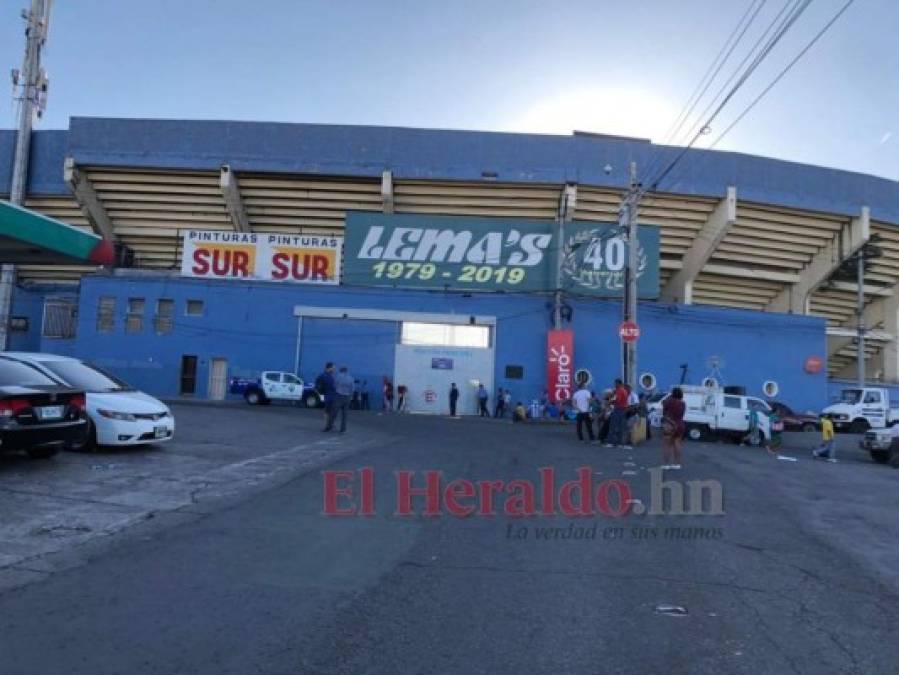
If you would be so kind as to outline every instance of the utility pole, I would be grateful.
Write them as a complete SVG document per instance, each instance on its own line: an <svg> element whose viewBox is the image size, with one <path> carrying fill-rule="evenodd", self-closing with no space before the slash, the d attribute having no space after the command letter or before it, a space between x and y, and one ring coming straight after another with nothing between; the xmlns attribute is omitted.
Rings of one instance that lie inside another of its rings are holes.
<svg viewBox="0 0 899 675"><path fill-rule="evenodd" d="M41 51L47 36L52 0L31 0L31 9L21 12L26 22L26 47L21 71L13 71L13 85L19 89L19 119L10 192L10 202L19 205L25 202L32 128L34 117L42 115L46 101L47 79L41 65ZM9 319L11 311L12 292L15 281L15 266L5 263L0 270L0 350L7 349Z"/></svg>
<svg viewBox="0 0 899 675"><path fill-rule="evenodd" d="M554 254L555 266L554 300L553 305L553 329L558 330L562 329L561 321L562 299L562 252L564 237L564 231L565 215L567 208L567 194L563 187L557 215L557 233L555 250Z"/></svg>
<svg viewBox="0 0 899 675"><path fill-rule="evenodd" d="M623 201L619 214L619 229L627 232L628 256L625 272L625 283L623 303L623 321L637 322L638 278L637 271L638 259L637 211L641 194L637 179L636 163L632 161L629 168L630 178L628 192ZM637 340L629 342L622 341L623 380L636 391L637 387Z"/></svg>
<svg viewBox="0 0 899 675"><path fill-rule="evenodd" d="M866 377L865 330L863 314L864 314L864 278L865 248L863 245L858 251L856 255L857 269L857 371L858 385L860 389L864 389Z"/></svg>

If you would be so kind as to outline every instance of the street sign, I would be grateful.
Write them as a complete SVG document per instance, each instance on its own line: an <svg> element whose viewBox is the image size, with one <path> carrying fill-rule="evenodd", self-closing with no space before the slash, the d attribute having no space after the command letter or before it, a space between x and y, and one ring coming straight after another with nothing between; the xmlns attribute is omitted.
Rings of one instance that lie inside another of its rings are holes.
<svg viewBox="0 0 899 675"><path fill-rule="evenodd" d="M619 331L619 335L622 341L626 343L632 343L637 341L640 336L640 329L638 325L631 321L625 321L620 324Z"/></svg>

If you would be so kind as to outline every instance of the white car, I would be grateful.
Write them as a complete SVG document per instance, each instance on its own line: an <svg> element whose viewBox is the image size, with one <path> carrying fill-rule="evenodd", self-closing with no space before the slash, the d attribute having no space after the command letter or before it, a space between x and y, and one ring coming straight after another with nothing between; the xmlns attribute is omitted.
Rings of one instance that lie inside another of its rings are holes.
<svg viewBox="0 0 899 675"><path fill-rule="evenodd" d="M133 388L121 380L93 365L75 358L43 353L5 352L3 356L28 364L56 380L86 392L86 408L89 419L89 427L86 441L71 448L82 450L98 445L123 446L164 442L174 438L175 421L171 411L166 405L157 399Z"/></svg>

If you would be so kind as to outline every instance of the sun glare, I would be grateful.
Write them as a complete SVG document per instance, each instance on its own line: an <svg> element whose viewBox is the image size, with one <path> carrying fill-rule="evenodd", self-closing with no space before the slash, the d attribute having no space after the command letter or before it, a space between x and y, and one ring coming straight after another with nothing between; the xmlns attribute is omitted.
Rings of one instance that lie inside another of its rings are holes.
<svg viewBox="0 0 899 675"><path fill-rule="evenodd" d="M645 90L638 89L608 88L596 89L571 90L536 102L508 127L508 131L569 134L574 130L646 138L661 142L679 111L678 106Z"/></svg>

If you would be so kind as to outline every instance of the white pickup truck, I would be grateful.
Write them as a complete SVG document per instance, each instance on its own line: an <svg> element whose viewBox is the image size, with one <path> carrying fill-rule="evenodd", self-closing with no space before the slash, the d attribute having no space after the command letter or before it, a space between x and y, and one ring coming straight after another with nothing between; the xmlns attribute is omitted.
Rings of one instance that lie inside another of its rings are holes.
<svg viewBox="0 0 899 675"><path fill-rule="evenodd" d="M827 407L822 411L823 415L830 418L836 430L844 430L854 433L863 433L870 429L878 429L890 427L899 422L899 409L891 407L889 391L884 388L867 387L863 388L847 388L842 391L840 401Z"/></svg>
<svg viewBox="0 0 899 675"><path fill-rule="evenodd" d="M899 424L888 428L873 429L866 432L859 444L861 448L869 452L873 460L879 463L890 463L899 467Z"/></svg>
<svg viewBox="0 0 899 675"><path fill-rule="evenodd" d="M687 431L687 438L695 441L708 440L719 437L741 440L748 435L750 423L750 411L757 411L759 435L748 440L754 445L760 445L770 438L769 405L761 399L750 396L725 393L723 389L681 384L686 410L684 419ZM660 425L662 400L650 405L650 417L657 419Z"/></svg>

